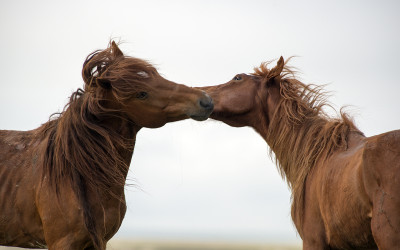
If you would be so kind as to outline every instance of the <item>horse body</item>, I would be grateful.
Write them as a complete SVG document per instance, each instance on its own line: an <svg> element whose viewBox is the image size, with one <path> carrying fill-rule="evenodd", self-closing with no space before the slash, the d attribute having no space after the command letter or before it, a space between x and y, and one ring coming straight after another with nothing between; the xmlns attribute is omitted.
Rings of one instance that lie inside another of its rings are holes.
<svg viewBox="0 0 400 250"><path fill-rule="evenodd" d="M63 249L105 249L107 241L118 231L126 211L124 188L134 148L137 132L143 127L158 128L169 122L190 118L201 121L207 119L214 107L211 98L204 92L171 82L161 77L153 67L145 61L124 55L113 41L106 50L94 52L87 57L82 72L85 86L73 93L63 112L40 127L31 131L0 131L0 245L34 248Z"/></svg>
<svg viewBox="0 0 400 250"><path fill-rule="evenodd" d="M400 129L371 137L365 137L357 133L349 134L348 149L335 151L326 159L316 164L306 182L303 225L299 223L299 218L293 218L296 225L302 227L305 249L319 248L315 245L318 241L320 249L327 245L334 249L378 249L392 249L400 244L398 233L400 222L400 199L398 195L400 184L397 180L400 170ZM322 232L321 235L304 233L309 231ZM321 226L316 230L310 230L317 225ZM312 222L306 218L316 217ZM314 210L313 204L317 204L318 208Z"/></svg>
<svg viewBox="0 0 400 250"><path fill-rule="evenodd" d="M340 150L333 152L331 156L324 160L319 161L313 168L306 180L305 185L304 210L302 218L293 217L294 222L299 231L303 232L302 236L304 243L304 249L325 249L327 245L332 249L376 249L371 232L371 213L372 207L366 192L365 186L363 180L364 170L362 158L367 138L356 132L349 135L348 147L345 151Z"/></svg>
<svg viewBox="0 0 400 250"><path fill-rule="evenodd" d="M365 137L344 112L337 118L331 118L322 109L326 104L323 88L313 85L306 85L295 79L293 72L284 63L281 57L275 67L269 70L264 62L253 74L239 74L226 84L199 88L210 94L214 101L215 105L211 118L216 119L235 127L249 126L254 128L268 144L275 158L279 171L287 181L292 193L292 218L299 234L303 240L303 249L397 249L400 244L400 198L398 194L400 187L400 130L394 131L371 137Z"/></svg>
<svg viewBox="0 0 400 250"><path fill-rule="evenodd" d="M43 231L40 218L36 208L36 192L39 182L31 178L29 173L36 173L41 171L37 167L38 158L35 149L40 143L32 137L35 131L20 132L22 131L0 131L0 162L2 162L0 170L0 207L1 211L0 220L0 245L6 245L28 247L36 247L46 245L43 236ZM21 157L21 153L30 156L28 157Z"/></svg>

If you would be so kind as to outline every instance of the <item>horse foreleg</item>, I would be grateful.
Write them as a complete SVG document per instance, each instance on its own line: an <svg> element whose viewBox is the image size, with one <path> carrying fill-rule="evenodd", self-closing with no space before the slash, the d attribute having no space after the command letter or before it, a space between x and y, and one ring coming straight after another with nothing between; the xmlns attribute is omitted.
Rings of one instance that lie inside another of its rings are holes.
<svg viewBox="0 0 400 250"><path fill-rule="evenodd" d="M314 205L310 205L306 208L304 212L304 216L302 228L303 250L326 250L330 249L327 243L326 237L326 233L323 221L320 213L317 208L314 203Z"/></svg>
<svg viewBox="0 0 400 250"><path fill-rule="evenodd" d="M318 229L314 231L312 230L305 232L303 230L303 250L329 250L330 248L326 241L324 232Z"/></svg>
<svg viewBox="0 0 400 250"><path fill-rule="evenodd" d="M48 244L48 249L51 250L83 250L88 249L90 248L86 248L87 244L86 242L78 241L75 240L77 239L74 239L73 235L71 235L60 239L59 239L55 241Z"/></svg>
<svg viewBox="0 0 400 250"><path fill-rule="evenodd" d="M91 247L84 248L84 250L96 250L93 246L89 246Z"/></svg>

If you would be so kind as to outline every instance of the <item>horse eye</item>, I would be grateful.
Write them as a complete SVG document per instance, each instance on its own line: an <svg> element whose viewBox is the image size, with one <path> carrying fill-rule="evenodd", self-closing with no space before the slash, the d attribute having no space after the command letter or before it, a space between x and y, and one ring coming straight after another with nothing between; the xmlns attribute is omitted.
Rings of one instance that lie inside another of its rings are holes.
<svg viewBox="0 0 400 250"><path fill-rule="evenodd" d="M136 98L139 99L143 100L147 98L148 96L147 92L140 92L136 94Z"/></svg>
<svg viewBox="0 0 400 250"><path fill-rule="evenodd" d="M237 81L242 80L242 77L239 75L236 76L232 79L235 80Z"/></svg>

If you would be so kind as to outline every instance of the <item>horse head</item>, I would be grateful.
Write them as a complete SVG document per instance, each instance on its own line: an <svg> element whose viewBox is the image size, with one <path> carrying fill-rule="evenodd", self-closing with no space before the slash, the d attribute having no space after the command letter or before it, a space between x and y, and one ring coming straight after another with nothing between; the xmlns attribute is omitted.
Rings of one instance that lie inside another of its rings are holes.
<svg viewBox="0 0 400 250"><path fill-rule="evenodd" d="M102 109L109 110L117 110L125 115L137 125L141 127L149 127L153 128L160 127L169 122L190 118L200 121L207 119L213 110L213 100L203 91L172 82L162 77L151 64L143 60L124 55L115 42L112 42L108 48L102 51L96 51L89 55L86 59L83 66L82 75L85 82L85 92L92 93L93 102Z"/></svg>
<svg viewBox="0 0 400 250"><path fill-rule="evenodd" d="M280 97L280 87L281 75L284 65L284 59L281 57L274 68L270 69L267 68L267 63L263 63L259 68L255 68L255 72L251 74L239 74L235 76L228 82L220 85L204 87L198 88L205 91L213 98L214 104L214 110L210 118L222 121L227 124L234 127L251 126L257 129L265 129L269 124L279 103Z"/></svg>

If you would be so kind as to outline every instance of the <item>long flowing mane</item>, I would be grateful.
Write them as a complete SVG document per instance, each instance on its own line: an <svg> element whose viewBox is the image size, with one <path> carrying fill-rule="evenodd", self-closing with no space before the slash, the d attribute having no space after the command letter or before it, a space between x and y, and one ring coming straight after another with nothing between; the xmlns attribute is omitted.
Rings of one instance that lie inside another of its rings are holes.
<svg viewBox="0 0 400 250"><path fill-rule="evenodd" d="M327 93L323 91L323 86L311 85L307 85L296 79L294 70L285 64L280 81L280 90L281 100L269 124L266 140L270 147L271 156L274 156L279 171L283 178L287 180L288 184L292 191L292 215L293 219L300 220L300 226L302 223L304 204L304 191L306 178L313 169L313 167L317 161L324 161L334 150L347 149L348 135L350 131L355 131L360 132L346 113L341 110L339 117L333 118L328 115L324 110L325 106L333 107L326 100ZM268 63L264 63L259 67L254 69L254 74L263 77L267 76L269 72ZM297 228L301 235L301 228Z"/></svg>
<svg viewBox="0 0 400 250"><path fill-rule="evenodd" d="M108 194L123 201L123 197L118 197L115 191L123 189L130 161L129 152L133 151L136 133L134 124L125 114L120 107L128 100L146 87L145 82L148 77L158 73L151 65L142 60L122 55L120 51L114 51L111 45L107 49L95 51L87 57L84 63L82 73L84 84L84 89L79 89L71 95L69 102L61 113L38 129L38 135L45 140L46 148L41 161L43 169L41 178L46 178L58 194L62 187L61 183L69 182L83 207L86 227L87 227L95 244L101 244L97 237L86 195L87 190L93 190L100 195ZM117 128L110 124L119 124Z"/></svg>

